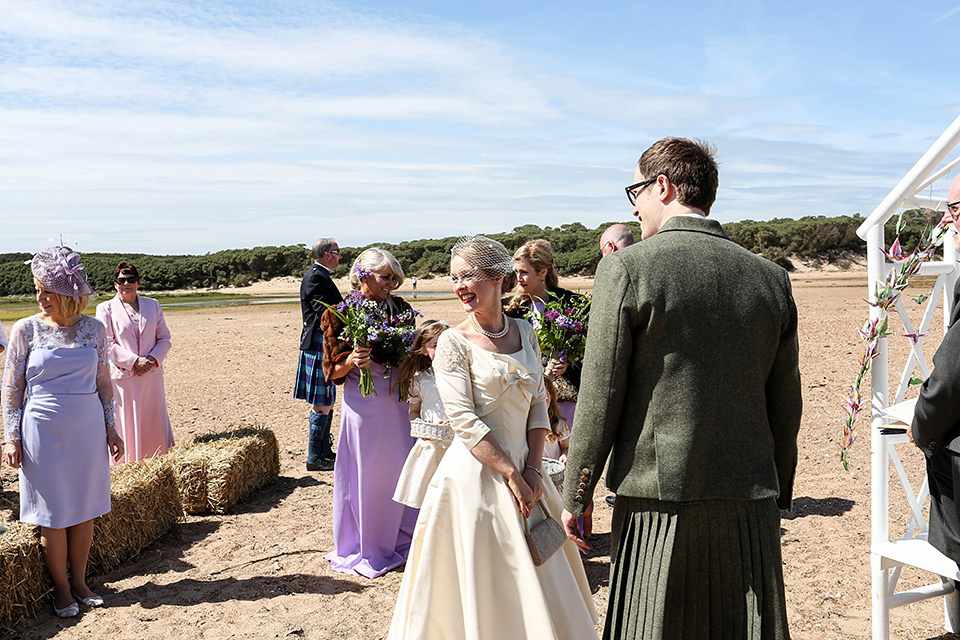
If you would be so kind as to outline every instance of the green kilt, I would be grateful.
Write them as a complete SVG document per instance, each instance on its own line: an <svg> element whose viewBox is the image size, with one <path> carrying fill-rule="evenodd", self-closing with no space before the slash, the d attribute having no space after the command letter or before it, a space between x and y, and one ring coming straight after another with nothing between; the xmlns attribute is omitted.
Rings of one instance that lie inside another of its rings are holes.
<svg viewBox="0 0 960 640"><path fill-rule="evenodd" d="M603 639L685 640L789 640L783 581L780 539L780 513L773 498L758 500L714 500L690 502L668 502L617 495L613 518L611 559L610 598Z"/></svg>

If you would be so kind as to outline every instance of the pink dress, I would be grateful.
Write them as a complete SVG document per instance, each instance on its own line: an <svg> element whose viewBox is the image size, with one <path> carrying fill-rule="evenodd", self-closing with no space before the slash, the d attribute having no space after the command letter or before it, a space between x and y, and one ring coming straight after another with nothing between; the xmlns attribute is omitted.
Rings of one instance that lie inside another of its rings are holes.
<svg viewBox="0 0 960 640"><path fill-rule="evenodd" d="M138 296L139 312L129 312L123 305L118 296L97 306L96 315L106 329L106 338L117 407L118 431L125 444L125 453L121 462L129 462L164 454L175 445L166 405L162 363L171 347L170 335L159 303L155 299ZM140 356L152 356L159 366L140 376L134 374L134 364Z"/></svg>

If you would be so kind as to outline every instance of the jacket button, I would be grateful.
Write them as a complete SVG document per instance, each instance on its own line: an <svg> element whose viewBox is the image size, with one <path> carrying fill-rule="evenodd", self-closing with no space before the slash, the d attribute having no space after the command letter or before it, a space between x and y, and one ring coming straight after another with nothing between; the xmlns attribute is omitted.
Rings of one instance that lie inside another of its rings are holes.
<svg viewBox="0 0 960 640"><path fill-rule="evenodd" d="M585 482L582 482L578 484L580 489L585 489L587 485L586 484Z"/></svg>
<svg viewBox="0 0 960 640"><path fill-rule="evenodd" d="M582 469L582 473L585 475L589 476L590 472L590 470L586 467Z"/></svg>
<svg viewBox="0 0 960 640"><path fill-rule="evenodd" d="M581 496L577 496L573 498L574 501L578 503L582 503L582 498Z"/></svg>

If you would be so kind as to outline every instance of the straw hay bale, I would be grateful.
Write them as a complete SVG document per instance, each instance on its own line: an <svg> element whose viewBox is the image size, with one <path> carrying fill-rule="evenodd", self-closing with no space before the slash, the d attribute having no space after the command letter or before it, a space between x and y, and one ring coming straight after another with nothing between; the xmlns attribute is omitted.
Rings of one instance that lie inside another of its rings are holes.
<svg viewBox="0 0 960 640"><path fill-rule="evenodd" d="M168 456L159 456L140 461L117 465L111 468L111 512L94 520L94 534L89 563L91 573L104 573L118 566L138 553L169 530L183 516L175 475Z"/></svg>
<svg viewBox="0 0 960 640"><path fill-rule="evenodd" d="M33 614L43 602L52 585L43 560L39 539L39 527L16 521L5 523L8 528L6 532L0 534L0 625L7 626L24 617Z"/></svg>
<svg viewBox="0 0 960 640"><path fill-rule="evenodd" d="M220 432L213 432L196 437L192 442L175 450L174 469L177 475L182 504L187 513L196 514L211 512L222 513L277 478L279 474L279 450L275 434L269 429L257 427L242 427Z"/></svg>
<svg viewBox="0 0 960 640"><path fill-rule="evenodd" d="M179 490L181 504L185 512L189 514L199 514L206 513L209 509L209 504L207 492L207 464L208 452L203 448L192 447L188 445L178 445L169 455Z"/></svg>

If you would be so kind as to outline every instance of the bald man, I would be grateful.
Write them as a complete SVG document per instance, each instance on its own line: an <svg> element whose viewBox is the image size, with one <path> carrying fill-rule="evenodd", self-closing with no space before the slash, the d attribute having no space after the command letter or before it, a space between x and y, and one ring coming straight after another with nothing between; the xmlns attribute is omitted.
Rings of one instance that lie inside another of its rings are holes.
<svg viewBox="0 0 960 640"><path fill-rule="evenodd" d="M617 223L610 226L603 233L600 239L600 247L601 255L605 256L634 244L634 236L632 232L629 228L622 224Z"/></svg>

